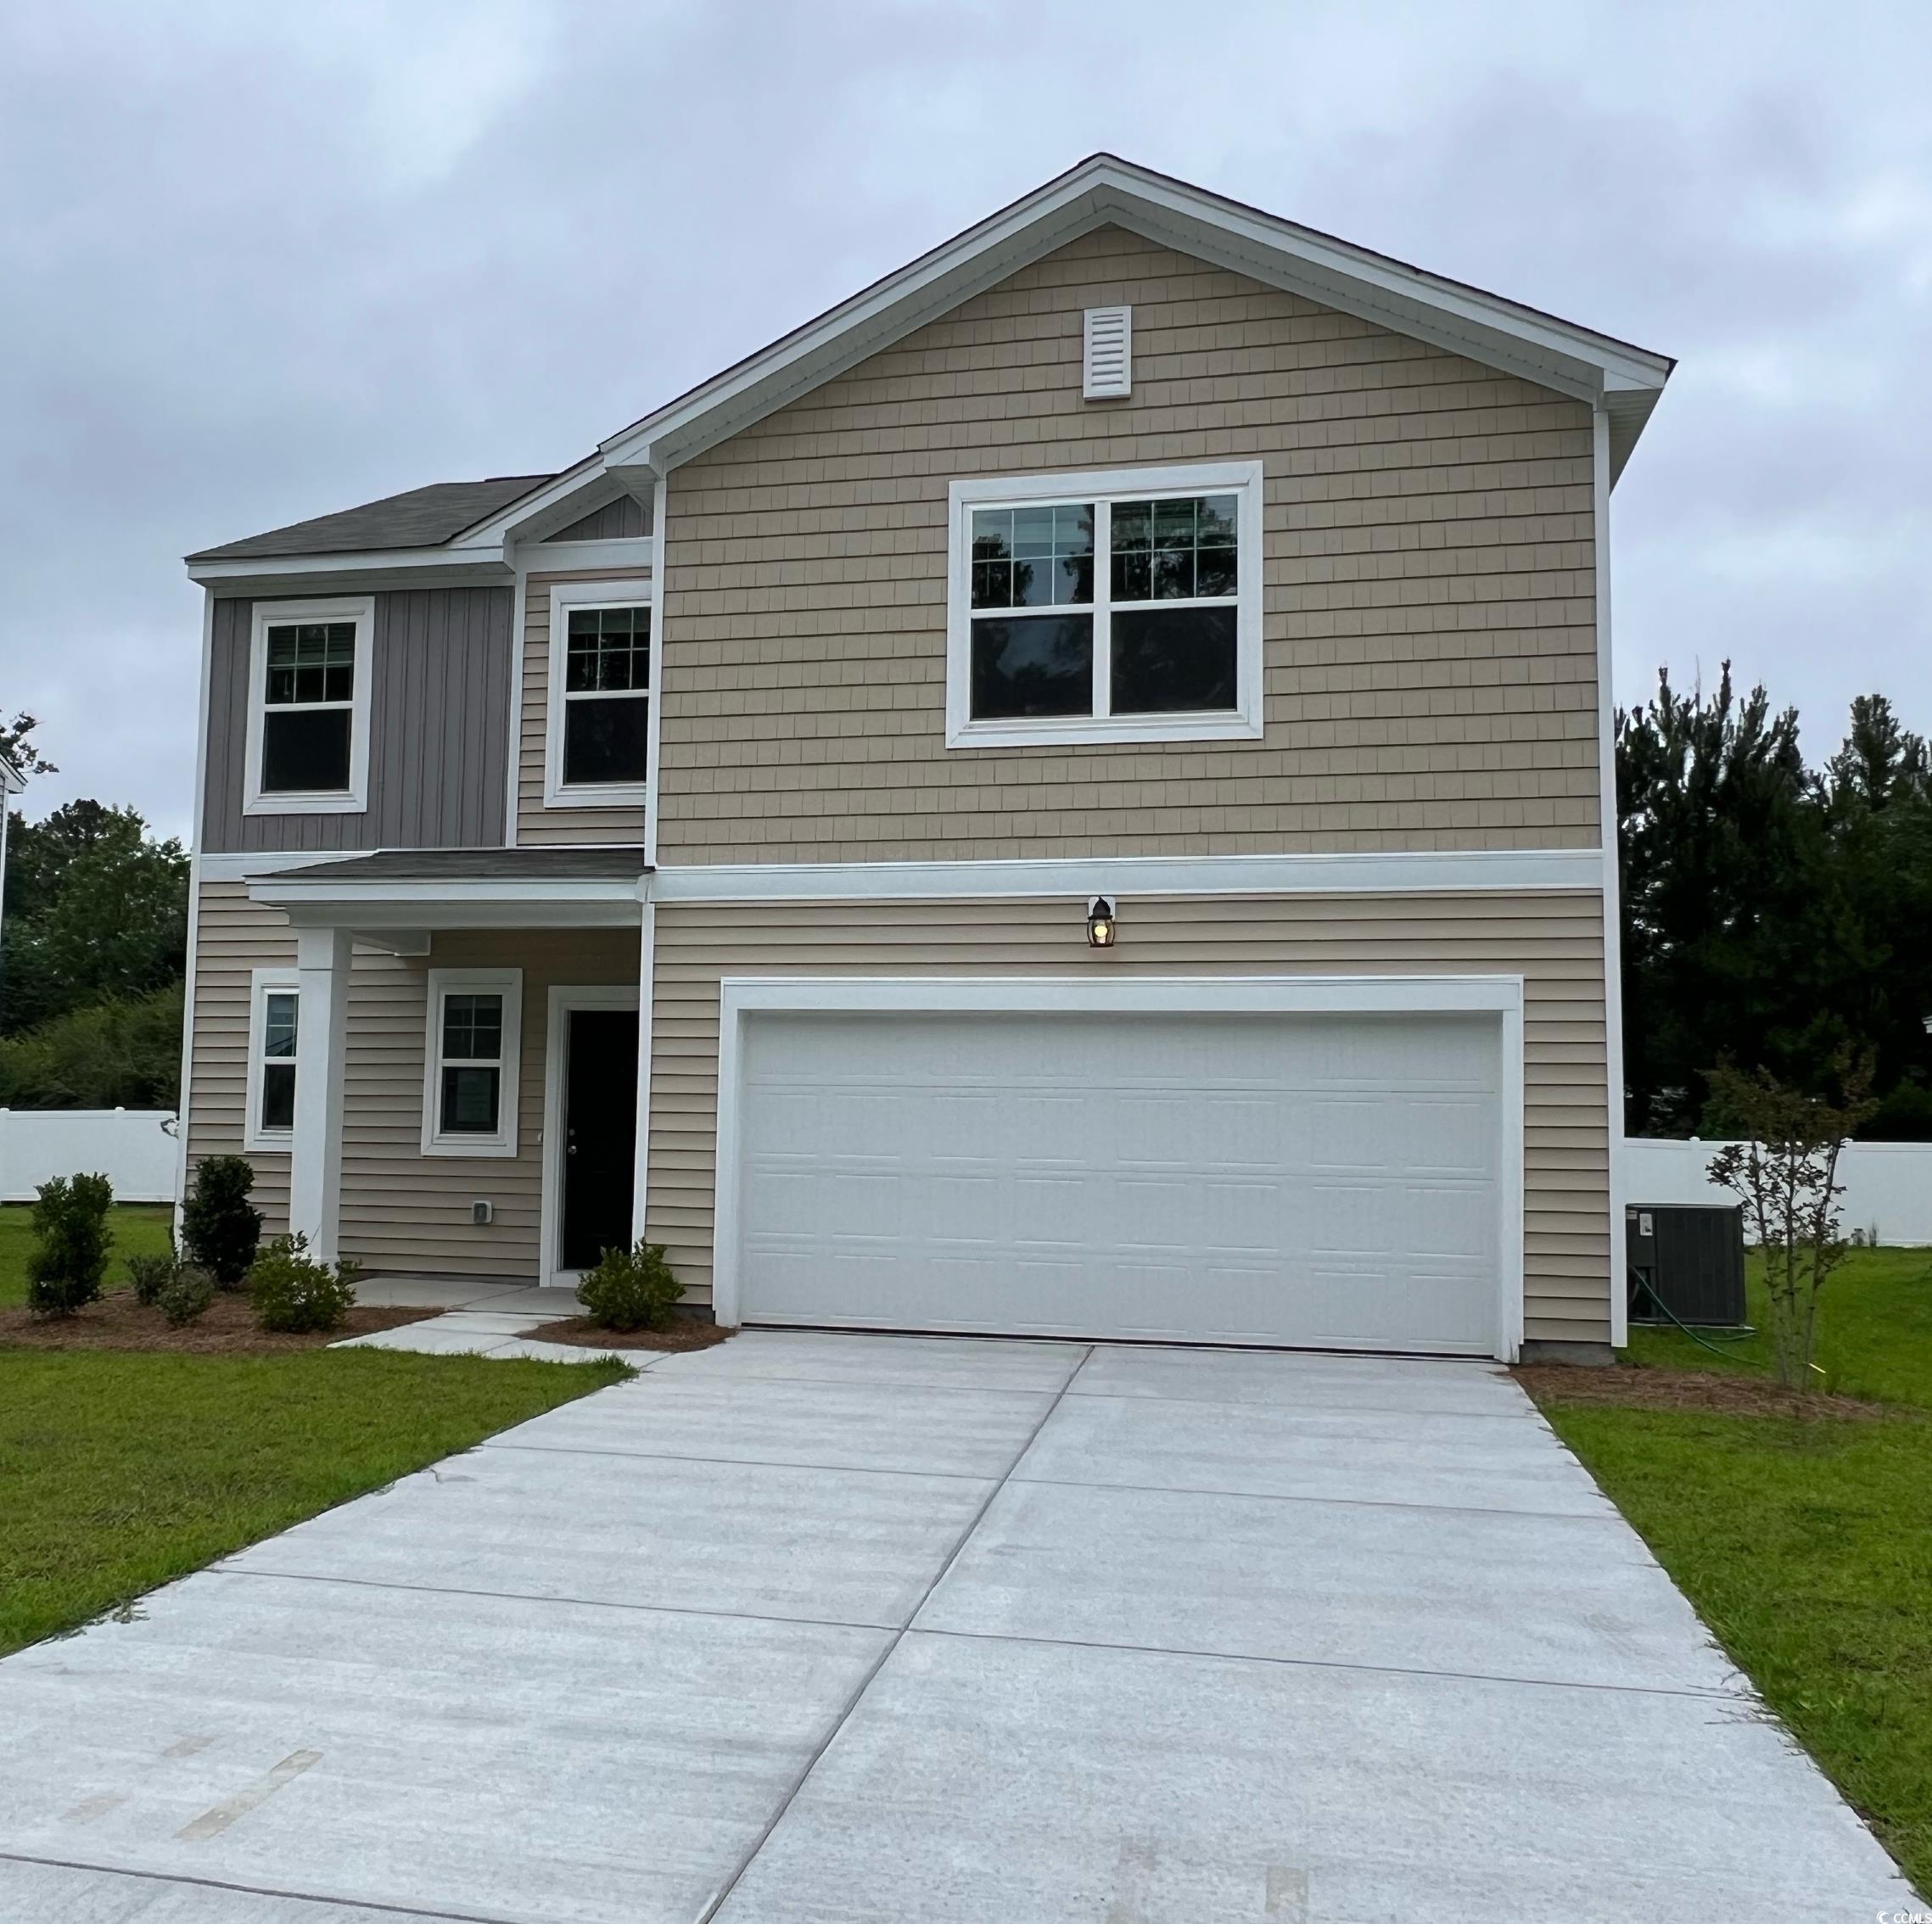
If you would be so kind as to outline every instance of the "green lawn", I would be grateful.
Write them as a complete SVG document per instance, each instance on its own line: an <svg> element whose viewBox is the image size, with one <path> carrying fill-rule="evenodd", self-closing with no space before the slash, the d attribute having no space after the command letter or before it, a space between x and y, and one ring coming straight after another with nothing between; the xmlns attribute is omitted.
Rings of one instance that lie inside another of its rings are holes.
<svg viewBox="0 0 1932 1924"><path fill-rule="evenodd" d="M1666 1412L1546 1401L1551 1422L1643 1535L1726 1647L1853 1804L1867 1815L1922 1891L1932 1891L1932 1250L1856 1251L1825 1291L1818 1351L1834 1390L1905 1406L1890 1421L1855 1422ZM1632 1331L1630 1358L1640 1364L1717 1370L1746 1367L1768 1353L1761 1337L1722 1360L1676 1332ZM1761 1329L1766 1317L1760 1279L1752 1274L1750 1316Z"/></svg>
<svg viewBox="0 0 1932 1924"><path fill-rule="evenodd" d="M494 1432L624 1377L622 1364L572 1364L322 1349L266 1357L123 1352L53 1352L0 1349L0 1653L78 1625L207 1562L479 1441Z"/></svg>
<svg viewBox="0 0 1932 1924"><path fill-rule="evenodd" d="M115 1241L105 1287L114 1288L127 1282L123 1260L128 1255L146 1251L164 1252L167 1248L171 1211L166 1205L120 1205L112 1210L110 1225ZM31 1205L0 1205L0 1307L17 1306L25 1300L25 1262L31 1241Z"/></svg>

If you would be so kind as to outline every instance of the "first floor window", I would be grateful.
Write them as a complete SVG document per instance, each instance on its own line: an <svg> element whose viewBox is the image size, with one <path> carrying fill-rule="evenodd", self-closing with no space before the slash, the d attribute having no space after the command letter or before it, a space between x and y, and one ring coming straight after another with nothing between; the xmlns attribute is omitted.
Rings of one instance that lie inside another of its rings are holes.
<svg viewBox="0 0 1932 1924"><path fill-rule="evenodd" d="M955 484L949 681L949 741L953 744L1199 738L1259 732L1259 463Z"/></svg>
<svg viewBox="0 0 1932 1924"><path fill-rule="evenodd" d="M251 655L248 807L255 812L347 811L362 807L366 771L369 665L367 657L372 604L366 600L306 604L257 604Z"/></svg>
<svg viewBox="0 0 1932 1924"><path fill-rule="evenodd" d="M252 1149L288 1148L293 1138L300 1018L300 997L294 970L255 970L251 994L249 1068L244 1146Z"/></svg>
<svg viewBox="0 0 1932 1924"><path fill-rule="evenodd" d="M423 1136L424 1153L514 1155L516 1144L517 1047L520 1024L520 972L512 970L432 970L429 974L429 1015Z"/></svg>
<svg viewBox="0 0 1932 1924"><path fill-rule="evenodd" d="M639 790L645 782L647 770L650 688L651 609L648 605L573 605L561 601L557 611L563 618L561 686L553 676L558 702L557 786L565 790Z"/></svg>

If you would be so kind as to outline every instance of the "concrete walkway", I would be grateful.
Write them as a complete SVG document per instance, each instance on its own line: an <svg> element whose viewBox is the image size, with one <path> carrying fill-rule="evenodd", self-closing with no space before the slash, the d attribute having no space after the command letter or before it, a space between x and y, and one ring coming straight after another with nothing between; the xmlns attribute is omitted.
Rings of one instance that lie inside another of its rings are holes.
<svg viewBox="0 0 1932 1924"><path fill-rule="evenodd" d="M1487 1365L750 1331L718 1350L651 1358L645 1373L267 1541L148 1599L138 1614L0 1663L0 1916L94 1924L379 1924L384 1918L753 1924L1217 1924L1223 1920L1628 1921L1751 1916L1828 1924L1913 1907L1888 1859L1818 1773L1763 1716L1655 1563L1512 1384Z"/></svg>
<svg viewBox="0 0 1932 1924"><path fill-rule="evenodd" d="M634 1362L636 1352L531 1340L527 1333L544 1324L583 1313L574 1290L533 1284L480 1283L477 1280L381 1274L358 1281L357 1301L361 1306L436 1308L443 1312L417 1323L344 1340L329 1347L363 1347L435 1354L470 1354L582 1362L608 1354Z"/></svg>

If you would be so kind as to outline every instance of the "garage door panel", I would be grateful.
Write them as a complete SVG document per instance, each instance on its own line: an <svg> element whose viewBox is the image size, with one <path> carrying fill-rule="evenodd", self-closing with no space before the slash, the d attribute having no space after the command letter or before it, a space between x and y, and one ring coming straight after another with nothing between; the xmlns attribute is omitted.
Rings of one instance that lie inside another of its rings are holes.
<svg viewBox="0 0 1932 1924"><path fill-rule="evenodd" d="M1495 1346L1498 1046L1493 1019L1303 1016L771 1015L748 1019L741 1091L738 1249L742 1312L748 1320L1487 1351Z"/></svg>

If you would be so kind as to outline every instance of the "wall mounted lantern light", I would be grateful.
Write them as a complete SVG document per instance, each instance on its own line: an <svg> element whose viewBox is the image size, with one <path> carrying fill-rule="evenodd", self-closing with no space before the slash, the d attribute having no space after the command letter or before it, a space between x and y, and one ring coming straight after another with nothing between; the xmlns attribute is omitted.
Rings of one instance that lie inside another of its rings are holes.
<svg viewBox="0 0 1932 1924"><path fill-rule="evenodd" d="M1117 931L1117 920L1113 904L1103 896L1090 898L1086 927L1088 944L1094 948L1106 948L1114 946Z"/></svg>

